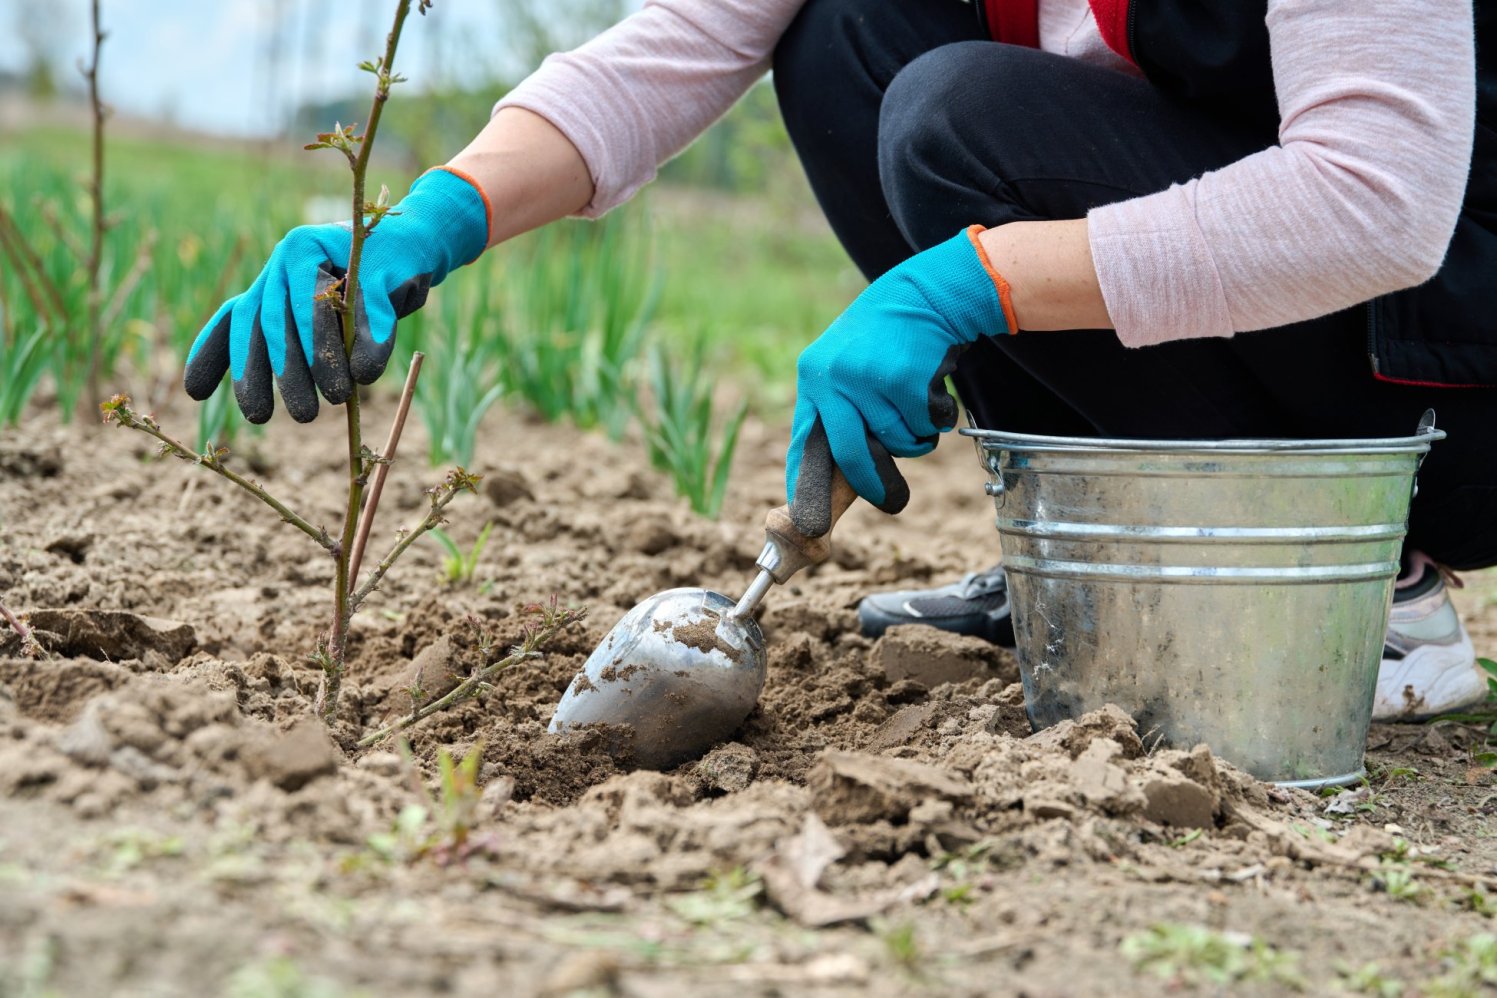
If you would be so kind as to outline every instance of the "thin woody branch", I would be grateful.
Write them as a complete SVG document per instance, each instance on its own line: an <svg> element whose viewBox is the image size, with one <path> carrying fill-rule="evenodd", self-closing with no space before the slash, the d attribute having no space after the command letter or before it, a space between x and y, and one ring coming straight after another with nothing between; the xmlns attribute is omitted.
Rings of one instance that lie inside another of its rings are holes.
<svg viewBox="0 0 1497 998"><path fill-rule="evenodd" d="M463 491L476 493L481 476L474 475L461 468L450 471L446 479L439 486L427 491L431 498L431 506L425 517L414 527L404 531L390 552L377 564L364 584L350 598L350 612L356 610L378 586L381 580L393 565L419 537L444 522L443 510Z"/></svg>
<svg viewBox="0 0 1497 998"><path fill-rule="evenodd" d="M335 552L335 543L324 528L315 527L265 490L262 486L227 467L221 462L226 450L199 453L162 432L155 420L131 409L129 396L117 395L101 405L104 421L146 433L161 442L164 453L169 453L185 461L207 468L253 495L277 512L283 520L310 536L329 552Z"/></svg>
<svg viewBox="0 0 1497 998"><path fill-rule="evenodd" d="M525 661L540 657L542 648L560 631L583 619L587 613L585 609L558 608L554 596L549 606L535 605L526 608L527 612L539 614L542 619L538 627L528 628L520 645L512 649L504 658L476 669L450 692L439 698L417 706L408 714L383 728L360 739L358 743L360 748L373 745L394 734L409 728L430 716L483 693L493 678L503 671Z"/></svg>

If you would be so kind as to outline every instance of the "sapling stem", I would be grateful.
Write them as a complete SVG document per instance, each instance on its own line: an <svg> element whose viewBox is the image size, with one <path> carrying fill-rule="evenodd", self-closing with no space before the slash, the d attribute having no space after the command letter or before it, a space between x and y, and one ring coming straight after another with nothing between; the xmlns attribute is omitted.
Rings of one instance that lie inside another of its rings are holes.
<svg viewBox="0 0 1497 998"><path fill-rule="evenodd" d="M163 452L211 470L253 495L277 512L283 520L310 536L329 552L334 551L334 542L325 529L313 526L254 481L238 474L223 464L222 459L228 449L198 453L161 431L154 419L131 410L129 396L117 395L101 405L104 421L144 432L161 442Z"/></svg>
<svg viewBox="0 0 1497 998"><path fill-rule="evenodd" d="M460 491L476 492L477 477L458 467L438 486L429 490L431 509L418 525L404 534L356 592L353 587L388 465L395 452L407 415L423 355L416 353L383 456L372 453L362 443L360 402L356 389L345 404L348 453L348 491L342 527L336 540L325 529L313 526L256 483L223 466L225 447L198 453L163 433L153 419L130 408L128 396L120 395L101 405L105 421L142 431L161 441L162 451L207 468L261 499L285 520L317 541L335 560L334 609L331 625L319 640L315 656L324 673L314 709L328 722L335 716L346 658L350 618L413 541L442 522L442 511ZM306 148L334 148L343 153L354 173L352 235L347 272L334 288L317 297L340 313L345 351L351 353L356 334L359 265L366 238L389 211L385 190L374 205L363 201L370 150L390 87L402 80L390 70L411 0L400 0L383 58L360 66L376 74L378 83L365 135L355 135L353 127L340 125ZM22 268L40 270L9 217L0 208L0 248ZM131 272L103 315L113 316L135 282ZM243 238L235 245L228 270L233 270L244 245ZM375 482L366 508L363 500L372 472ZM95 235L101 235L105 226L101 215L96 218ZM432 0L417 0L423 14ZM41 313L41 298L33 292Z"/></svg>
<svg viewBox="0 0 1497 998"><path fill-rule="evenodd" d="M541 615L540 626L527 629L520 645L513 647L508 655L496 662L480 666L448 693L437 699L421 705L398 720L375 732L360 739L358 744L361 748L373 745L394 734L409 728L430 716L480 694L497 674L522 662L541 657L540 649L560 631L585 617L586 609L558 608L554 596L549 606L536 604L526 608L527 612Z"/></svg>
<svg viewBox="0 0 1497 998"><path fill-rule="evenodd" d="M388 437L371 476L368 495L359 523L350 559L349 578L356 581L375 514L378 506L389 467L393 463L425 355L417 350L413 355L395 416Z"/></svg>
<svg viewBox="0 0 1497 998"><path fill-rule="evenodd" d="M351 354L355 341L360 290L358 284L363 245L379 218L366 222L368 207L365 199L366 179L370 157L382 113L391 85L398 80L391 71L403 26L410 9L410 0L400 0L382 58L373 68L378 81L364 134L356 140L340 139L345 155L349 154L348 141L358 141L358 155L349 157L352 173L352 223L349 262L341 288L341 314L345 353ZM348 495L341 538L335 551L335 607L324 661L325 677L320 699L325 718L334 716L346 655L347 631L352 610L350 603L350 564L368 471L362 442L359 398L356 387L346 403L348 455ZM339 127L339 137L348 135Z"/></svg>

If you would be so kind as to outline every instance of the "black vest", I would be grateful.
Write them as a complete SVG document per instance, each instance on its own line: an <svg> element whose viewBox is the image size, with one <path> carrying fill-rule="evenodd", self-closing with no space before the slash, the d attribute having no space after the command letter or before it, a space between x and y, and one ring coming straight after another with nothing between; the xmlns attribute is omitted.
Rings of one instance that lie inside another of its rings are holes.
<svg viewBox="0 0 1497 998"><path fill-rule="evenodd" d="M1448 387L1497 387L1497 0L1475 0L1477 71L1476 125L1473 158L1461 214L1443 265L1428 283L1367 302L1367 348L1374 375L1382 380ZM1128 0L1126 16L1127 43L1134 61L1154 86L1183 100L1213 107L1262 125L1267 135L1276 135L1278 112L1271 70L1265 0Z"/></svg>

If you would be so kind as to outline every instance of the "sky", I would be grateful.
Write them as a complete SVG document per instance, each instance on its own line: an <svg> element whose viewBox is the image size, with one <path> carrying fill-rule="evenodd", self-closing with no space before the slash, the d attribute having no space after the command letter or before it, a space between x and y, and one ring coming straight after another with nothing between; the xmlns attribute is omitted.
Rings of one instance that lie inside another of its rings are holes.
<svg viewBox="0 0 1497 998"><path fill-rule="evenodd" d="M381 53L394 7L390 0L100 0L106 39L101 62L101 86L106 102L131 115L167 119L186 127L222 134L254 136L279 134L297 102L368 93L370 77L356 69L357 62ZM516 68L499 43L502 0L439 0L426 18L410 15L395 65L413 81L407 86L450 85L480 86L501 72L513 74ZM78 61L88 49L88 0L0 0L0 71L22 72L29 63L27 37L39 38L53 54L60 78L76 81Z"/></svg>

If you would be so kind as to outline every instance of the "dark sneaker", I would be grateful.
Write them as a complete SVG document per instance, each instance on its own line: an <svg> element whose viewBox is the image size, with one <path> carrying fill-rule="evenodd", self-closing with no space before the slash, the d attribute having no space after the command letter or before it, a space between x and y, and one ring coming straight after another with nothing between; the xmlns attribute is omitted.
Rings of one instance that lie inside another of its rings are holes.
<svg viewBox="0 0 1497 998"><path fill-rule="evenodd" d="M1380 721L1405 721L1418 720L1472 706L1485 700L1488 690L1485 673L1477 663L1473 644L1452 602L1443 574L1429 563L1416 583L1395 590L1377 686L1373 718Z"/></svg>
<svg viewBox="0 0 1497 998"><path fill-rule="evenodd" d="M858 613L862 634L878 638L888 627L906 624L924 624L952 632L979 637L1011 649L1015 643L1006 579L1000 565L988 570L969 574L958 582L940 588L898 591L872 594L859 602Z"/></svg>

